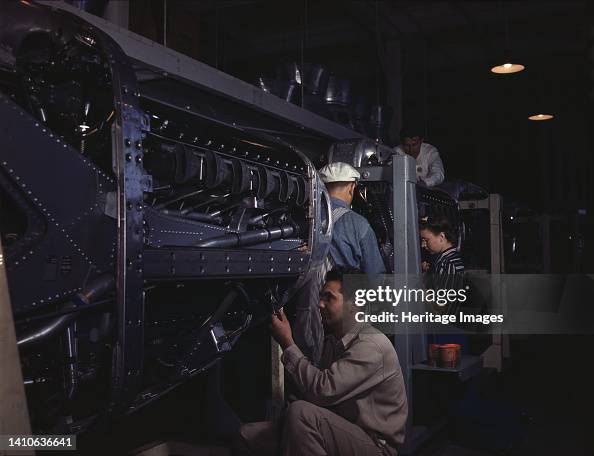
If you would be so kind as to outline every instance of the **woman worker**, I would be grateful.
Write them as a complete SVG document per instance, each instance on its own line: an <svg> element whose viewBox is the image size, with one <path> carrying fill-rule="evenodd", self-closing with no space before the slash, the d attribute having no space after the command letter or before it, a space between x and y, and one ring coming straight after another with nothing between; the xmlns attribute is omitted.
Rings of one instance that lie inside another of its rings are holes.
<svg viewBox="0 0 594 456"><path fill-rule="evenodd" d="M440 216L432 217L430 216L420 222L419 230L420 234L422 247L426 249L435 257L427 271L429 279L426 287L436 290L446 289L447 290L460 290L464 285L464 265L460 254L455 246L458 239L458 235L456 227L444 216ZM455 311L450 305L437 311L451 313Z"/></svg>

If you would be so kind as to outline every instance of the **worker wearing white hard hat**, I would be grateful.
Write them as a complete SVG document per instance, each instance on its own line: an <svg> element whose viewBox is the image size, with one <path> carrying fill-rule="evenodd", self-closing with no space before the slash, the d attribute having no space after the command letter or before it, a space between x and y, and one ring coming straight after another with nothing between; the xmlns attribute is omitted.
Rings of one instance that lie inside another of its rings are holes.
<svg viewBox="0 0 594 456"><path fill-rule="evenodd" d="M327 165L320 169L319 174L320 172L321 179L325 184L337 182L357 182L360 178L360 173L352 166L343 162L336 162L331 164Z"/></svg>
<svg viewBox="0 0 594 456"><path fill-rule="evenodd" d="M296 309L296 320L294 336L297 344L314 364L320 359L324 336L320 313L318 308L319 298L319 293L324 281L325 273L336 265L358 269L368 274L377 274L385 272L385 267L378 246L375 234L366 219L350 209L357 181L360 177L359 172L351 165L341 162L336 162L325 166L319 172L321 180L325 183L331 197L333 228L333 235L328 258L316 277L306 284L295 295Z"/></svg>
<svg viewBox="0 0 594 456"><path fill-rule="evenodd" d="M325 183L331 198L333 227L333 236L330 251L330 256L334 265L359 269L368 274L377 274L385 272L385 266L379 250L376 236L368 221L363 217L352 210L351 207L357 182L361 174L352 166L343 162L336 162L327 165L320 169L321 180Z"/></svg>

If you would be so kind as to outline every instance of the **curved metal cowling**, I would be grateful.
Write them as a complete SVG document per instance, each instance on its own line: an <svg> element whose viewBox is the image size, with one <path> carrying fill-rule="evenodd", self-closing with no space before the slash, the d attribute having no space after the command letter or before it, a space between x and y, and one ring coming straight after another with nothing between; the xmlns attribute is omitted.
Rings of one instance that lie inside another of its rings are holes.
<svg viewBox="0 0 594 456"><path fill-rule="evenodd" d="M146 213L144 193L152 188L144 167L143 134L150 128L146 114L139 105L142 89L133 68L131 57L125 54L116 40L96 26L74 14L26 2L0 2L0 66L17 70L17 55L24 43L53 42L57 47L78 34L105 57L113 93L112 158L112 173L103 171L70 144L66 144L58 135L11 99L1 99L0 109L5 109L13 131L0 152L0 188L5 180L14 191L9 196L21 199L30 210L30 220L36 220L35 233L42 233L33 248L27 245L25 260L21 251L7 258L14 306L26 313L67 301L85 288L85 284L101 274L110 272L116 279L115 314L117 326L111 369L110 409L125 409L138 395L143 377L145 348L145 284L148 253L163 253L156 249L149 250L143 241ZM278 143L292 151L305 164L303 172L307 177L309 200L305 209L308 231L299 234L308 242L301 250L301 275L291 272L297 287L319 272L329 249L332 231L329 196L311 161L300 148L276 138ZM60 272L58 265L70 261L71 270L42 281L49 257L57 257L48 264ZM75 318L71 314L47 327L52 334L60 331ZM26 185L30 195L20 195L22 184ZM273 279L281 275L276 271L268 275ZM189 85L189 90L198 91L202 89ZM289 229L283 229L281 235L289 235Z"/></svg>
<svg viewBox="0 0 594 456"><path fill-rule="evenodd" d="M0 15L3 19L0 46L11 51L0 56L3 62L17 69L19 52L26 44L34 50L42 47L43 40L35 38L42 35L49 50L64 44L73 37L84 40L105 57L110 74L115 114L112 139L114 179L104 174L72 147L60 141L58 134L54 134L21 111L19 116L34 129L41 130L35 143L32 137L20 139L22 143L2 152L4 159L13 149L15 162L19 159L18 148L37 156L36 160L56 155L35 176L30 174L35 168L23 161L18 180L29 186L29 193L48 226L57 233L47 242L57 259L69 257L72 272L62 276L70 277L70 291L61 289L41 299L37 304L67 298L83 288L84 282L99 271L113 273L116 278L116 297L119 329L112 373L112 402L118 403L126 396L134 394L142 374L144 336L143 332L144 318L142 259L143 241L142 237L143 171L142 162L143 150L133 146L140 143L146 119L138 104L138 88L131 62L118 45L105 33L73 15L28 2L3 2ZM21 265L40 265L44 259L35 249L31 248L28 260L11 262L16 269L12 275L12 282L22 283ZM117 195L115 219L110 222L104 207L108 189ZM98 225L105 225L112 234L96 232L93 239L88 232ZM94 245L100 245L107 239L110 245L94 255L90 253ZM95 214L96 221L86 229L79 220L92 220L88 213ZM48 283L54 286L64 281L59 274ZM111 261L103 265L102 256L111 257ZM76 203L85 207L77 214ZM15 302L19 302L18 291L13 286L13 293L17 294ZM46 149L45 155L40 156L39 152L42 147ZM115 227L117 231L115 239L111 239Z"/></svg>

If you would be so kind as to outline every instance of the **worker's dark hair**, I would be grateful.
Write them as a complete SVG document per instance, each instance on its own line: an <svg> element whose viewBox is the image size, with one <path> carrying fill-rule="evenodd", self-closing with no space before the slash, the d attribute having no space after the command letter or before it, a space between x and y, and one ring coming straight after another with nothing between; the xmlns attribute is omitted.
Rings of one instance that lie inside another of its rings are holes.
<svg viewBox="0 0 594 456"><path fill-rule="evenodd" d="M350 184L354 182L355 181L340 181L338 182L331 182L325 183L325 185L329 193L330 192L331 193L335 191L340 191L346 187Z"/></svg>
<svg viewBox="0 0 594 456"><path fill-rule="evenodd" d="M425 220L420 221L419 230L426 229L435 235L439 235L439 233L443 232L447 240L453 244L456 245L458 241L458 232L457 228L447 217L443 216L430 216Z"/></svg>
<svg viewBox="0 0 594 456"><path fill-rule="evenodd" d="M408 138L412 138L417 137L424 138L424 128L419 124L412 124L403 126L400 132L400 139Z"/></svg>
<svg viewBox="0 0 594 456"><path fill-rule="evenodd" d="M343 266L336 266L327 273L325 279L326 282L333 281L340 281L344 300L347 301L352 301L354 298L355 287L344 287L344 276L346 275L363 274L363 271L359 269Z"/></svg>

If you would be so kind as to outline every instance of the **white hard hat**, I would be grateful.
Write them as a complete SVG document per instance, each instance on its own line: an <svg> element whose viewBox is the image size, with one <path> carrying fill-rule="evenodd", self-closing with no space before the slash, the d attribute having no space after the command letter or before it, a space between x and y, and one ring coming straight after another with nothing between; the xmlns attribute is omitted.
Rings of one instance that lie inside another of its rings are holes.
<svg viewBox="0 0 594 456"><path fill-rule="evenodd" d="M343 162L334 162L321 168L319 171L321 179L324 183L341 182L352 182L360 179L360 173L352 166Z"/></svg>

